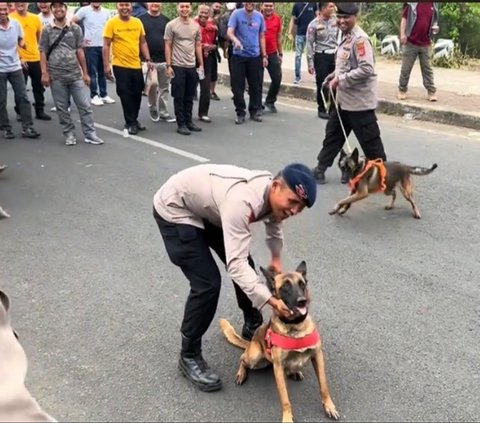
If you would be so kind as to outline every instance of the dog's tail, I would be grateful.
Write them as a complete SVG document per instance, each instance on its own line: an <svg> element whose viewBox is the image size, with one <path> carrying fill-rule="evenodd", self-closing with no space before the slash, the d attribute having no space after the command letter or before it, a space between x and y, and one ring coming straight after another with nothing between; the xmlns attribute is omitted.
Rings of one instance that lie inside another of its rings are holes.
<svg viewBox="0 0 480 423"><path fill-rule="evenodd" d="M409 166L409 170L411 174L416 175L421 175L419 176L427 175L433 172L438 166L435 162L430 168L420 167L413 166Z"/></svg>
<svg viewBox="0 0 480 423"><path fill-rule="evenodd" d="M238 335L232 325L225 319L220 319L219 321L220 327L227 340L232 344L242 349L246 349L249 344L249 342Z"/></svg>

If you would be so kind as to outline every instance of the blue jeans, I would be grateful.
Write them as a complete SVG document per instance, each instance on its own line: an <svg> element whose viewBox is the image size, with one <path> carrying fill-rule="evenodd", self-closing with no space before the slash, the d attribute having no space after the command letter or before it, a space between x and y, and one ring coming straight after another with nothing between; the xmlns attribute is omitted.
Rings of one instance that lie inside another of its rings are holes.
<svg viewBox="0 0 480 423"><path fill-rule="evenodd" d="M306 44L306 35L296 35L295 40L295 78L297 81L301 79L301 57L305 48Z"/></svg>
<svg viewBox="0 0 480 423"><path fill-rule="evenodd" d="M107 85L105 76L104 71L103 59L102 54L102 47L87 47L84 48L88 71L89 75L91 79L90 88L90 94L91 98L99 94L100 94L100 97L107 97ZM99 88L100 93L97 93ZM98 81L98 87L97 84L97 79Z"/></svg>

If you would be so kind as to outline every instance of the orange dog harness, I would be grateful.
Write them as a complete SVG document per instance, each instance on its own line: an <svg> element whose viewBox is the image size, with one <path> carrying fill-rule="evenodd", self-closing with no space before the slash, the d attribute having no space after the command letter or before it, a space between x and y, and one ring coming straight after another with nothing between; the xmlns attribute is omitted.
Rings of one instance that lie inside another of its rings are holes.
<svg viewBox="0 0 480 423"><path fill-rule="evenodd" d="M358 184L361 179L372 167L376 167L380 175L380 187L374 192L383 192L386 188L386 182L385 184L387 172L384 164L382 159L377 159L375 160L371 160L367 161L365 166L363 170L357 175L352 179L351 179L349 184L351 189L354 190L356 189Z"/></svg>

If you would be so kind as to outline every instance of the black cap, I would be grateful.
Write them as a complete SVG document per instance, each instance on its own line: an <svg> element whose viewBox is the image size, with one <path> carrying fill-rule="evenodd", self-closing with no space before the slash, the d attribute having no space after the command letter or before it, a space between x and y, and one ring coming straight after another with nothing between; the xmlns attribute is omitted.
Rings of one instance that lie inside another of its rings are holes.
<svg viewBox="0 0 480 423"><path fill-rule="evenodd" d="M340 3L336 3L337 10L337 14L340 15L357 15L359 11L359 9L357 3L346 2L342 2Z"/></svg>
<svg viewBox="0 0 480 423"><path fill-rule="evenodd" d="M68 7L66 2L58 1L53 1L55 2L51 2L50 7L51 8L54 6L52 5L59 4L60 4L66 7Z"/></svg>
<svg viewBox="0 0 480 423"><path fill-rule="evenodd" d="M288 165L282 170L281 174L286 184L301 200L303 200L308 208L312 207L316 200L317 188L317 184L314 176L311 170L305 165L298 163L293 163Z"/></svg>

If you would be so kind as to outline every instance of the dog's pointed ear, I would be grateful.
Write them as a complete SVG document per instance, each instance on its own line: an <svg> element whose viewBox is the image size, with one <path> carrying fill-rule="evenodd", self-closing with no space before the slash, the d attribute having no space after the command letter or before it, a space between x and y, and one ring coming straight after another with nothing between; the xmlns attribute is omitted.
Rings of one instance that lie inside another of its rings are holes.
<svg viewBox="0 0 480 423"><path fill-rule="evenodd" d="M352 160L353 160L357 163L359 159L359 152L357 147L356 146L351 155Z"/></svg>
<svg viewBox="0 0 480 423"><path fill-rule="evenodd" d="M300 273L305 280L306 280L306 276L307 272L306 263L305 261L302 261L298 266L296 270L296 272Z"/></svg>
<svg viewBox="0 0 480 423"><path fill-rule="evenodd" d="M8 316L8 312L10 307L10 301L8 296L4 292L0 290L0 326L8 324L9 320Z"/></svg>
<svg viewBox="0 0 480 423"><path fill-rule="evenodd" d="M261 266L260 265L260 269L266 279L266 284L271 293L274 294L275 292L275 280L274 282L275 277L273 273L268 269L266 269Z"/></svg>

